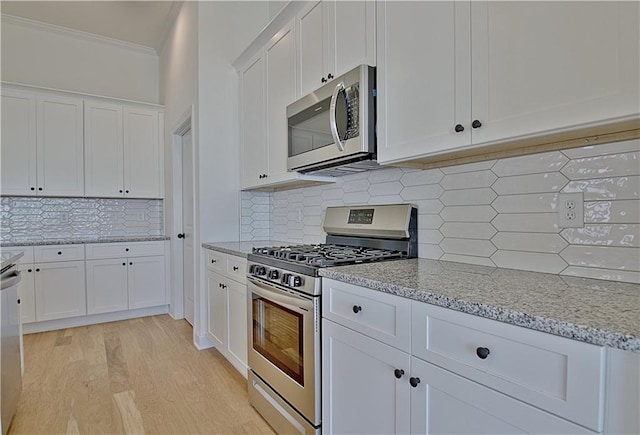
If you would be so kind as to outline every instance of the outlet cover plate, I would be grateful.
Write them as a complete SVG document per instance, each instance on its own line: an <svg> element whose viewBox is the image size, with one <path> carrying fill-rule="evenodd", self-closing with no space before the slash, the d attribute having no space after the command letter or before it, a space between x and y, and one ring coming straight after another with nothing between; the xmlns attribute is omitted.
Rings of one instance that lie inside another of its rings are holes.
<svg viewBox="0 0 640 435"><path fill-rule="evenodd" d="M584 201L583 192L575 192L573 193L560 193L558 199L558 224L559 228L584 228Z"/></svg>

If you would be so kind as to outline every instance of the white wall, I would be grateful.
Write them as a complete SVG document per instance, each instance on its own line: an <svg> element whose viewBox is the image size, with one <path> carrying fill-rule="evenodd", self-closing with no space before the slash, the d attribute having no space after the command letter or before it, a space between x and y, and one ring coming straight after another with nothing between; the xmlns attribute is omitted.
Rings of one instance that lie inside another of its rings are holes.
<svg viewBox="0 0 640 435"><path fill-rule="evenodd" d="M40 86L153 103L159 103L159 59L156 53L151 50L138 50L110 43L78 36L70 32L51 30L45 26L16 22L9 17L3 17L1 33L2 62L1 69L2 80Z"/></svg>
<svg viewBox="0 0 640 435"><path fill-rule="evenodd" d="M177 121L190 106L194 104L194 154L196 163L195 174L195 203L196 293L194 328L194 339L198 345L206 345L206 290L205 273L200 246L201 242L239 240L239 175L238 88L237 73L231 64L268 22L268 4L264 2L184 2L173 29L160 53L161 101L165 106L166 120L167 192L173 191L173 174L180 163L174 151L172 133ZM167 226L170 232L180 212L179 205L172 200L180 193L174 191L171 197L166 199L167 216L173 216Z"/></svg>

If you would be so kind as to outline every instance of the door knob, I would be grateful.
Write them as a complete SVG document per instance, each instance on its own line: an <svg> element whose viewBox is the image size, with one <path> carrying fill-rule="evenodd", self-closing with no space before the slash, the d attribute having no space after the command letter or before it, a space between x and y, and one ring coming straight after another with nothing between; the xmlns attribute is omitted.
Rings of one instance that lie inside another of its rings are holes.
<svg viewBox="0 0 640 435"><path fill-rule="evenodd" d="M185 237L185 234L183 233L181 233L177 235L177 238L182 239L186 238Z"/></svg>

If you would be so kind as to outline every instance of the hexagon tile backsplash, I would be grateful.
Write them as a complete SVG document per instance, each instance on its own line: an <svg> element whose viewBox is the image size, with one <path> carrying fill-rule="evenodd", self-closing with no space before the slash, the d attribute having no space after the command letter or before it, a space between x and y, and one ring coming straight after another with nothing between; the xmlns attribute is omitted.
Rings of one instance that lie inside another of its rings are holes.
<svg viewBox="0 0 640 435"><path fill-rule="evenodd" d="M640 139L427 170L388 168L341 177L333 184L271 193L242 191L241 236L242 241L266 239L305 243L324 242L322 224L326 206L395 203L412 203L418 205L419 257L566 275L640 283ZM558 227L558 193L584 192L584 228L563 228Z"/></svg>
<svg viewBox="0 0 640 435"><path fill-rule="evenodd" d="M164 235L163 201L154 199L59 198L13 197L2 197L0 201L1 206L0 223L0 233L2 242L19 243L46 240L93 237Z"/></svg>

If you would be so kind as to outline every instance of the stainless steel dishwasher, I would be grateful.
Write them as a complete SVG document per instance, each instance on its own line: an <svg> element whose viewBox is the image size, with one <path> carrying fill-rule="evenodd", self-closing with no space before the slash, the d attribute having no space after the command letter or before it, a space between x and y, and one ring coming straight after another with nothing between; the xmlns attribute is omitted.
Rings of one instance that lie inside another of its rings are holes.
<svg viewBox="0 0 640 435"><path fill-rule="evenodd" d="M21 277L16 265L9 265L1 271L0 298L0 330L1 334L0 357L0 397L1 417L0 424L2 431L2 435L6 434L13 418L22 389L22 381L20 355L20 314L17 290Z"/></svg>

